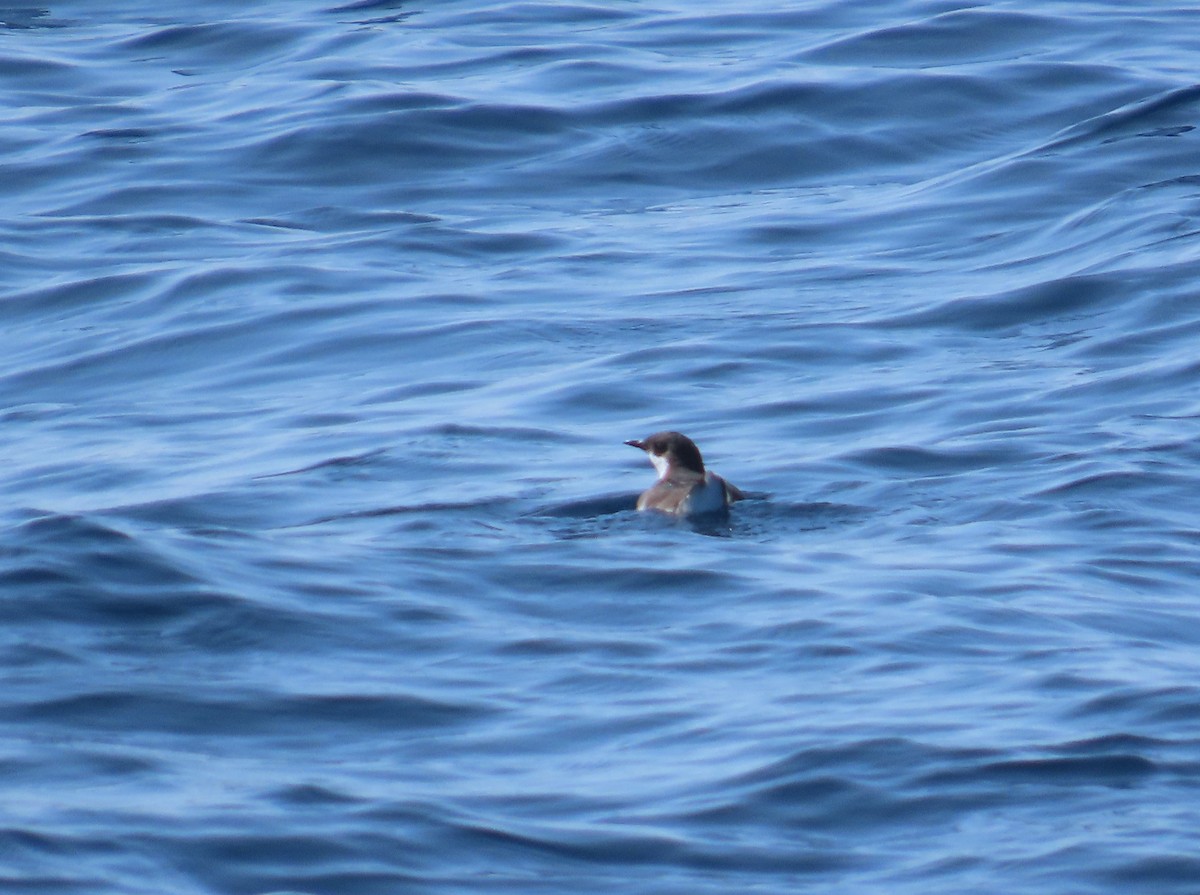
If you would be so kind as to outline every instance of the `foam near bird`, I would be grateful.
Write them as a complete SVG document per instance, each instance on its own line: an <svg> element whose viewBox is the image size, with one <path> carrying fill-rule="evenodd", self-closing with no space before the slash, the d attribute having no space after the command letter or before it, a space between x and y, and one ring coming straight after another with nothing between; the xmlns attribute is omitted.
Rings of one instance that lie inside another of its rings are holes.
<svg viewBox="0 0 1200 895"><path fill-rule="evenodd" d="M641 440L629 440L624 443L640 449L645 452L659 473L659 479L653 486L639 496L637 510L653 510L677 516L688 516L726 512L730 504L745 497L740 490L712 471L706 470L700 451L691 439L679 432L662 431Z"/></svg>

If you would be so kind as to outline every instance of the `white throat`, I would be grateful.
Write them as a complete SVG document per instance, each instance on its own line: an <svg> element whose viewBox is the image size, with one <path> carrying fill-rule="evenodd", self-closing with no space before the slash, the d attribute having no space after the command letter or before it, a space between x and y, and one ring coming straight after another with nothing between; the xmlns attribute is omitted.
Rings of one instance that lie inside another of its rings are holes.
<svg viewBox="0 0 1200 895"><path fill-rule="evenodd" d="M666 476L669 468L668 462L665 456L647 453L656 470L660 480Z"/></svg>

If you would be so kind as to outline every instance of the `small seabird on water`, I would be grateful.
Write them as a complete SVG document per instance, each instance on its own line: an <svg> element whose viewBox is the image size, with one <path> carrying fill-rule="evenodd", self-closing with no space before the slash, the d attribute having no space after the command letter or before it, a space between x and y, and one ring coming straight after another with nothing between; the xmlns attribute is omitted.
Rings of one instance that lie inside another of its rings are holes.
<svg viewBox="0 0 1200 895"><path fill-rule="evenodd" d="M691 439L679 432L665 431L650 436L643 440L629 440L625 444L644 450L660 475L656 484L639 496L637 510L654 510L677 516L688 516L726 512L731 503L744 497L742 492L715 473L706 470L699 450Z"/></svg>

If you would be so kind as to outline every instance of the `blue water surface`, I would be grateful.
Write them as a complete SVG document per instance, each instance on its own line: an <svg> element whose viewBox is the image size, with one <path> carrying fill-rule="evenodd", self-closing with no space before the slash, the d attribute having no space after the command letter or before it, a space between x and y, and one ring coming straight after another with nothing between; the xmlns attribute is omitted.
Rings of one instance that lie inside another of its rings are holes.
<svg viewBox="0 0 1200 895"><path fill-rule="evenodd" d="M160 895L559 893L1193 894L1200 891L1200 358L1200 10L1189 4L924 0L485 2L475 0L61 3L0 11L0 404L5 446L0 474L0 884L13 893ZM632 510L654 471L622 442L670 427L694 436L712 467L751 494L727 519L677 524Z"/></svg>

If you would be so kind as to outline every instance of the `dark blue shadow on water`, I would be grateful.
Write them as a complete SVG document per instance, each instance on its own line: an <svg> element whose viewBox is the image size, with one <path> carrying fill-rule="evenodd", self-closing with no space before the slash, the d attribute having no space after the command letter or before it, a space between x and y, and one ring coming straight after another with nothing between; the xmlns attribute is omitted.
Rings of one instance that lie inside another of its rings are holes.
<svg viewBox="0 0 1200 895"><path fill-rule="evenodd" d="M565 502L541 509L530 515L564 518L588 518L636 510L638 497L636 493L622 493Z"/></svg>

